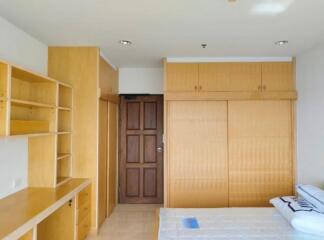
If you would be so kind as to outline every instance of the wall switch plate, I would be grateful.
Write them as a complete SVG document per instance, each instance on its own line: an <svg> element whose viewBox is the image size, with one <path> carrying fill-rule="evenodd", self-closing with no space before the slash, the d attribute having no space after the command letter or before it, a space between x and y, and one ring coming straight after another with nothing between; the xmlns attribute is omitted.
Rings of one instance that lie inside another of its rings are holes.
<svg viewBox="0 0 324 240"><path fill-rule="evenodd" d="M21 178L17 178L15 179L14 179L13 183L13 187L14 189L19 188L22 184L22 179Z"/></svg>

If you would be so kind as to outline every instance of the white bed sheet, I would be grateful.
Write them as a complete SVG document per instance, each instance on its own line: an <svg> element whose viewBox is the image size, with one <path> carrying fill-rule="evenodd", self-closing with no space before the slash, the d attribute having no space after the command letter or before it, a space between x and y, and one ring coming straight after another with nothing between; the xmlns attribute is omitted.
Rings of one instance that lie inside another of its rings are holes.
<svg viewBox="0 0 324 240"><path fill-rule="evenodd" d="M161 208L160 213L159 240L324 240L323 237L301 233L294 230L284 218L273 208L229 208L207 209L173 209ZM191 218L193 217L198 219L199 225L199 229L188 229L182 226L182 218Z"/></svg>

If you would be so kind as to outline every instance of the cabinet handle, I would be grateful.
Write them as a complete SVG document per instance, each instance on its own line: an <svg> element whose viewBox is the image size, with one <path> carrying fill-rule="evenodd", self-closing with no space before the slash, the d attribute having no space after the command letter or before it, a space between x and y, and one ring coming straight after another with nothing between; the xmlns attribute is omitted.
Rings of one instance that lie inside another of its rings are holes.
<svg viewBox="0 0 324 240"><path fill-rule="evenodd" d="M260 91L261 91L262 88L260 84L258 87L259 92Z"/></svg>
<svg viewBox="0 0 324 240"><path fill-rule="evenodd" d="M267 88L265 84L263 87L263 90L267 90L265 89Z"/></svg>
<svg viewBox="0 0 324 240"><path fill-rule="evenodd" d="M200 92L202 90L202 86L200 84L199 88Z"/></svg>
<svg viewBox="0 0 324 240"><path fill-rule="evenodd" d="M195 87L195 91L197 91L198 87L196 85Z"/></svg>

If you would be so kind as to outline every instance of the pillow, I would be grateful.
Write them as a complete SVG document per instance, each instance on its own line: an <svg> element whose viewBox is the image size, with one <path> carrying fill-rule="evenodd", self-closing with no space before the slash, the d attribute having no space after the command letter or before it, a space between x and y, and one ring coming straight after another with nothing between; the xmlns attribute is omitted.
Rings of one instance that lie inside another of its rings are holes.
<svg viewBox="0 0 324 240"><path fill-rule="evenodd" d="M278 198L270 199L270 203L274 205L274 206L285 219L297 230L306 233L324 236L324 213L320 212L317 208L310 203L304 199L299 199L295 197L282 197Z"/></svg>
<svg viewBox="0 0 324 240"><path fill-rule="evenodd" d="M315 235L324 236L324 214L313 212L309 212L306 214L301 214L297 213L294 217L291 222L291 224L295 229L305 233L313 234Z"/></svg>
<svg viewBox="0 0 324 240"><path fill-rule="evenodd" d="M309 202L313 204L315 206L321 211L324 212L324 191L321 189L311 185L297 185L296 189L299 195L300 195Z"/></svg>
<svg viewBox="0 0 324 240"><path fill-rule="evenodd" d="M270 200L270 202L288 222L292 222L291 221L294 217L294 215L298 212L304 211L307 212L318 211L314 206L307 201L303 199L299 199L293 196L287 196L285 197L281 197L275 198Z"/></svg>

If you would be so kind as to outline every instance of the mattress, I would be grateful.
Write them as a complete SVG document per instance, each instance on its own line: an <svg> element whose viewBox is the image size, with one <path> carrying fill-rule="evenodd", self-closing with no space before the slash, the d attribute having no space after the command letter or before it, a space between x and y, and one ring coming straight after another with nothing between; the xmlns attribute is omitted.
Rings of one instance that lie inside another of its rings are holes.
<svg viewBox="0 0 324 240"><path fill-rule="evenodd" d="M323 237L301 233L294 230L284 218L273 208L229 208L207 209L172 209L162 208L160 211L159 235L158 240L323 240ZM200 228L193 229L182 223L188 219L197 219Z"/></svg>

